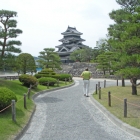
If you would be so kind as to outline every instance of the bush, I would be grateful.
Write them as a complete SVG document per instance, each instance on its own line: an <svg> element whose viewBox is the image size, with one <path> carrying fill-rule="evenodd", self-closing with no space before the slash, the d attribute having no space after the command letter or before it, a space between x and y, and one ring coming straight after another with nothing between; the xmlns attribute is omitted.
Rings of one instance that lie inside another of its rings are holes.
<svg viewBox="0 0 140 140"><path fill-rule="evenodd" d="M40 73L39 71L38 74L44 74L55 75L56 74L52 69L47 68L43 69Z"/></svg>
<svg viewBox="0 0 140 140"><path fill-rule="evenodd" d="M35 74L34 76L38 79L42 77L45 77L45 74Z"/></svg>
<svg viewBox="0 0 140 140"><path fill-rule="evenodd" d="M55 78L47 77L41 77L43 78L39 78L39 83L40 85L44 85L47 86L49 82L49 86L54 86L54 84L58 82L57 81Z"/></svg>
<svg viewBox="0 0 140 140"><path fill-rule="evenodd" d="M51 77L57 79L61 78L60 77L60 75L56 74L55 75L43 74L35 74L34 76L38 79L42 77Z"/></svg>
<svg viewBox="0 0 140 140"><path fill-rule="evenodd" d="M56 79L60 79L60 75L58 74L54 74L56 75L51 75L51 77Z"/></svg>
<svg viewBox="0 0 140 140"><path fill-rule="evenodd" d="M23 83L24 86L30 87L30 85L36 85L37 87L37 81L36 77L26 74L21 75L19 76L19 80L22 84Z"/></svg>
<svg viewBox="0 0 140 140"><path fill-rule="evenodd" d="M55 73L52 69L47 68L43 69L40 73L39 71L38 74L33 75L38 79L42 77L50 77L54 78L59 79L59 75Z"/></svg>
<svg viewBox="0 0 140 140"><path fill-rule="evenodd" d="M13 100L17 101L17 98L14 92L9 89L5 87L0 87L0 110L1 110L10 105L12 101Z"/></svg>
<svg viewBox="0 0 140 140"><path fill-rule="evenodd" d="M66 81L72 80L72 76L69 74L60 74L60 76L59 80L64 81L65 81L66 78Z"/></svg>

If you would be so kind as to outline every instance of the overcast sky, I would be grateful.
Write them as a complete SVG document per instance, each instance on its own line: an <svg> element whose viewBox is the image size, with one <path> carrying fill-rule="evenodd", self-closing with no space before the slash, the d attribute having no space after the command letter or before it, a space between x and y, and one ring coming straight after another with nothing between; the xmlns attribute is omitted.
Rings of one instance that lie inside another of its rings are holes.
<svg viewBox="0 0 140 140"><path fill-rule="evenodd" d="M120 7L115 0L3 0L0 4L1 9L14 11L18 13L18 16L14 19L18 21L17 28L22 30L24 32L17 37L22 43L21 49L23 53L29 53L34 56L38 56L41 51L45 48L54 48L57 50L55 47L61 44L61 42L57 41L63 38L62 32L66 31L68 26L72 27L76 27L77 31L84 33L80 37L86 40L82 43L86 45L93 48L96 46L96 41L102 38L105 38L107 33L107 29L113 22L109 17L109 13L113 10L119 9Z"/></svg>

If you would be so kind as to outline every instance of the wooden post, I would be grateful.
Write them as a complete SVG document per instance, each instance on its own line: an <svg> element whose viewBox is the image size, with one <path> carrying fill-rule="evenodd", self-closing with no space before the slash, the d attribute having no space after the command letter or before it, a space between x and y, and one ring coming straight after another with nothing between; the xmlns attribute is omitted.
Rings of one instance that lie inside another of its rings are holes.
<svg viewBox="0 0 140 140"><path fill-rule="evenodd" d="M98 82L98 91L100 87L100 82Z"/></svg>
<svg viewBox="0 0 140 140"><path fill-rule="evenodd" d="M99 99L101 99L101 87L99 87Z"/></svg>
<svg viewBox="0 0 140 140"><path fill-rule="evenodd" d="M109 90L108 95L108 106L112 107L111 106L111 94Z"/></svg>
<svg viewBox="0 0 140 140"><path fill-rule="evenodd" d="M96 95L98 91L97 92L98 84L96 84Z"/></svg>
<svg viewBox="0 0 140 140"><path fill-rule="evenodd" d="M12 119L15 123L16 121L16 111L15 104L15 100L12 100Z"/></svg>
<svg viewBox="0 0 140 140"><path fill-rule="evenodd" d="M127 117L127 99L124 99L124 117Z"/></svg>
<svg viewBox="0 0 140 140"><path fill-rule="evenodd" d="M106 80L104 80L104 89L106 86Z"/></svg>
<svg viewBox="0 0 140 140"><path fill-rule="evenodd" d="M28 88L28 99L30 99L30 92L31 88Z"/></svg>
<svg viewBox="0 0 140 140"><path fill-rule="evenodd" d="M24 94L24 108L27 109L26 102L26 94Z"/></svg>
<svg viewBox="0 0 140 140"><path fill-rule="evenodd" d="M65 80L65 84L67 84L66 81L66 77Z"/></svg>
<svg viewBox="0 0 140 140"><path fill-rule="evenodd" d="M117 87L118 85L118 78L117 80Z"/></svg>

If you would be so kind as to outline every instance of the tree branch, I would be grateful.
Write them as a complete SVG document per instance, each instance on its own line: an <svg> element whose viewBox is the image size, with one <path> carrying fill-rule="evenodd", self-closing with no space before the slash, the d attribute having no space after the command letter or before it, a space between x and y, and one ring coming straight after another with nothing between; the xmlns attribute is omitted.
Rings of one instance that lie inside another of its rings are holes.
<svg viewBox="0 0 140 140"><path fill-rule="evenodd" d="M131 77L130 82L131 82L133 86L139 86L140 84L140 83L136 84L135 85L132 78Z"/></svg>

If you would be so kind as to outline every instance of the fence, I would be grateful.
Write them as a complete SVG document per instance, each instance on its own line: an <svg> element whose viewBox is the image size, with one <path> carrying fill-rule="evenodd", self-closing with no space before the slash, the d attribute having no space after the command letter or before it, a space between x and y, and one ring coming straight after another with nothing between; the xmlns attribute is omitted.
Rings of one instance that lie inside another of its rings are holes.
<svg viewBox="0 0 140 140"><path fill-rule="evenodd" d="M105 90L101 90L101 85L100 87L101 83L99 81L97 85L96 83L95 92L95 94L99 95L95 98L98 98L100 103L109 108L108 109L109 111L110 109L112 113L119 118L121 117L122 118L132 118L130 119L140 118L140 104L139 99L137 95L137 97L138 99L133 100L133 102L128 100L124 95L123 98L124 99L117 97L117 93L114 92L116 91L108 91L106 92ZM106 84L107 84L106 80L104 80L103 84L102 84L104 88L106 88ZM118 86L118 79L116 82L116 86ZM110 108L113 107L113 109Z"/></svg>
<svg viewBox="0 0 140 140"><path fill-rule="evenodd" d="M12 80L19 79L19 76L8 76L4 75L2 76L1 74L0 78L4 78L6 80Z"/></svg>
<svg viewBox="0 0 140 140"><path fill-rule="evenodd" d="M36 85L31 86L33 85L30 85L30 89L29 87L27 93L24 94L23 97L16 102L14 101L16 100L12 100L10 105L1 110L0 109L0 113L11 107L12 109L12 119L15 123L16 121L16 104L21 101L23 101L23 105L26 110L27 108L27 103L26 105L27 101L27 96L29 100L30 98L30 96L31 88ZM72 79L69 78L67 81L66 77L64 83L65 81L65 85L67 85L67 82L72 82ZM59 80L58 78L57 85L59 88L59 83L60 85ZM49 89L49 82L48 80L47 88Z"/></svg>
<svg viewBox="0 0 140 140"><path fill-rule="evenodd" d="M30 86L30 89L29 87L27 93L24 94L23 97L16 102L14 101L16 100L12 100L10 105L1 110L0 109L0 113L11 107L12 109L12 119L15 123L16 121L16 104L21 101L23 101L23 105L26 110L27 108L27 100L26 100L28 96L28 99L30 99L30 93L32 86Z"/></svg>

